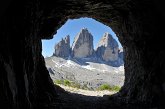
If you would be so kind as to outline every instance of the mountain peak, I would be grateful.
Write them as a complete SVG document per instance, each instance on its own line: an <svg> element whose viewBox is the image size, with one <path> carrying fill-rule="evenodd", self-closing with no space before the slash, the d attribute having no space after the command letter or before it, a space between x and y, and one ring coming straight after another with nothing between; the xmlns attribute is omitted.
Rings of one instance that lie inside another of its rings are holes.
<svg viewBox="0 0 165 109"><path fill-rule="evenodd" d="M104 35L105 37L111 35L107 32L105 32Z"/></svg>
<svg viewBox="0 0 165 109"><path fill-rule="evenodd" d="M83 27L79 33L80 34L91 34L88 30L88 29L84 27L84 29Z"/></svg>
<svg viewBox="0 0 165 109"><path fill-rule="evenodd" d="M85 27L84 27L80 30L89 30Z"/></svg>
<svg viewBox="0 0 165 109"><path fill-rule="evenodd" d="M81 30L75 38L73 43L72 46L72 53L73 51L72 55L75 57L79 57L79 58L83 57L87 57L93 54L93 36L89 32L87 28L82 28Z"/></svg>
<svg viewBox="0 0 165 109"><path fill-rule="evenodd" d="M61 57L69 57L70 53L70 36L68 35L64 38L62 38L60 42L56 44L54 50L55 48L55 51L53 55Z"/></svg>
<svg viewBox="0 0 165 109"><path fill-rule="evenodd" d="M92 57L103 60L103 61L110 62L118 62L119 58L122 58L123 54L122 52L120 53L119 47L117 41L113 38L111 34L107 32L104 33L98 44L97 50L95 51L93 47L93 37L91 33L89 32L87 28L82 28L79 33L78 33L74 39L74 41L71 47L70 46L70 36L68 35L59 42L55 47L55 51L54 55L60 57L68 57L70 56L74 58L81 58ZM118 64L119 65L115 64L117 66L120 65L120 61Z"/></svg>
<svg viewBox="0 0 165 109"><path fill-rule="evenodd" d="M101 57L103 60L108 61L114 61L118 60L118 50L119 50L117 41L112 37L112 35L107 32L105 33L104 33L101 39L98 44L96 52L97 56Z"/></svg>
<svg viewBox="0 0 165 109"><path fill-rule="evenodd" d="M104 33L102 37L97 46L97 48L101 46L110 47L113 49L114 48L118 47L118 43L117 42L112 36L110 33L106 32L107 33Z"/></svg>

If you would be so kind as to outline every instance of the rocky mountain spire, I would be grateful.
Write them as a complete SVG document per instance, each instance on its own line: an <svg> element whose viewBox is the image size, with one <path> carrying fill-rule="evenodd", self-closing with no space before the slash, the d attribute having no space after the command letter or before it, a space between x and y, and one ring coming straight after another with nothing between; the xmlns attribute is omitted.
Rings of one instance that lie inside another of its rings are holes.
<svg viewBox="0 0 165 109"><path fill-rule="evenodd" d="M102 37L98 44L96 52L97 56L101 58L105 61L114 61L118 60L118 55L119 49L117 41L112 37L113 36L108 33L105 33Z"/></svg>
<svg viewBox="0 0 165 109"><path fill-rule="evenodd" d="M120 49L119 51L119 46L117 42L112 36L112 35L107 32L108 33L104 33L104 34L98 43L96 50L94 50L93 43L93 36L89 32L87 28L83 28L77 35L74 39L72 46L70 48L70 39L69 35L67 36L63 39L57 44L55 46L55 51L54 55L60 57L65 58L70 56L74 58L82 58L89 57L92 59L97 59L101 61L104 61L109 64L113 66L119 66L123 64L124 63L123 58L123 53Z"/></svg>
<svg viewBox="0 0 165 109"><path fill-rule="evenodd" d="M72 45L72 56L75 57L79 58L88 57L92 55L93 55L94 50L93 47L93 37L90 32L86 29L88 28L83 28L77 36L76 36Z"/></svg>
<svg viewBox="0 0 165 109"><path fill-rule="evenodd" d="M62 37L62 40L58 43L56 44L54 49L55 49L54 55L60 57L69 57L70 53L70 36L68 35L63 39Z"/></svg>

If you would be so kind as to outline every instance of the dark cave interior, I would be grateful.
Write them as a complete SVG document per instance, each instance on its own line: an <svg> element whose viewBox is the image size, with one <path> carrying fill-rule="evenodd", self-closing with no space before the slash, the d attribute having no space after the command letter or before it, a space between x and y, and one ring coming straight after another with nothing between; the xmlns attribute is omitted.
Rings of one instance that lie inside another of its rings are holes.
<svg viewBox="0 0 165 109"><path fill-rule="evenodd" d="M165 101L165 56L165 50L163 46L164 42L164 27L165 23L164 4L159 0L86 0L81 1L77 0L60 0L52 1L26 0L22 1L6 0L7 1L1 4L0 19L0 34L1 38L0 43L0 67L1 71L0 76L0 105L5 109L41 109L45 106L50 109L54 107L46 105L56 103L56 108L60 108L60 102L65 102L58 97L58 87L54 85L45 66L44 58L41 53L42 49L41 43L41 39L51 39L58 29L69 19L73 19L83 17L88 17L93 18L112 28L118 37L125 51L125 80L124 85L120 91L116 94L111 96L107 102L111 103L112 108L129 108L129 106L138 106L150 108L163 108ZM113 105L114 101L116 104Z"/></svg>

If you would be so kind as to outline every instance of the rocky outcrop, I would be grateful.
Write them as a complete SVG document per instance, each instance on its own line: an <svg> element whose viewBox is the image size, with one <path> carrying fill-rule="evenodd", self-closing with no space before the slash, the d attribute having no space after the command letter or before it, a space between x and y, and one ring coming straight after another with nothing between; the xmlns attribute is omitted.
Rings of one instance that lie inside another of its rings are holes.
<svg viewBox="0 0 165 109"><path fill-rule="evenodd" d="M92 55L93 55L94 50L93 47L93 37L90 32L86 29L88 28L83 28L80 33L77 33L79 34L75 37L72 47L72 56L78 58L88 57Z"/></svg>
<svg viewBox="0 0 165 109"><path fill-rule="evenodd" d="M118 52L119 50L117 41L112 37L113 36L108 33L105 33L99 42L97 48L96 53L98 58L99 57L101 58L105 61L117 61L118 59Z"/></svg>
<svg viewBox="0 0 165 109"><path fill-rule="evenodd" d="M54 56L63 57L63 58L68 57L69 57L70 53L70 36L69 35L67 36L63 39L62 37L62 39L57 45L56 43L54 50L55 48Z"/></svg>

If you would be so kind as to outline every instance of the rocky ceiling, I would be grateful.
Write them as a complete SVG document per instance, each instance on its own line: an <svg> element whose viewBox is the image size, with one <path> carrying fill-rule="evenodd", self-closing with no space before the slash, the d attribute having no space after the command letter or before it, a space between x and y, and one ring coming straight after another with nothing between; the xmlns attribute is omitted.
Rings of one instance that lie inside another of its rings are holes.
<svg viewBox="0 0 165 109"><path fill-rule="evenodd" d="M73 19L83 17L91 17L103 23L108 26L110 26L117 35L124 48L125 54L125 82L120 92L110 97L109 101L114 101L119 103L117 104L150 107L155 107L159 108L163 107L165 100L165 50L163 46L165 41L163 38L164 36L164 29L165 21L164 6L160 0L80 0L54 0L50 1L28 0L21 1L15 0L5 0L7 2L1 3L0 20L0 72L0 100L1 108L8 109L34 109L32 108L41 109L47 104L61 102L57 95L57 87L53 85L52 81L45 66L44 59L41 53L42 49L41 43L41 39L51 39L58 29L69 19Z"/></svg>

